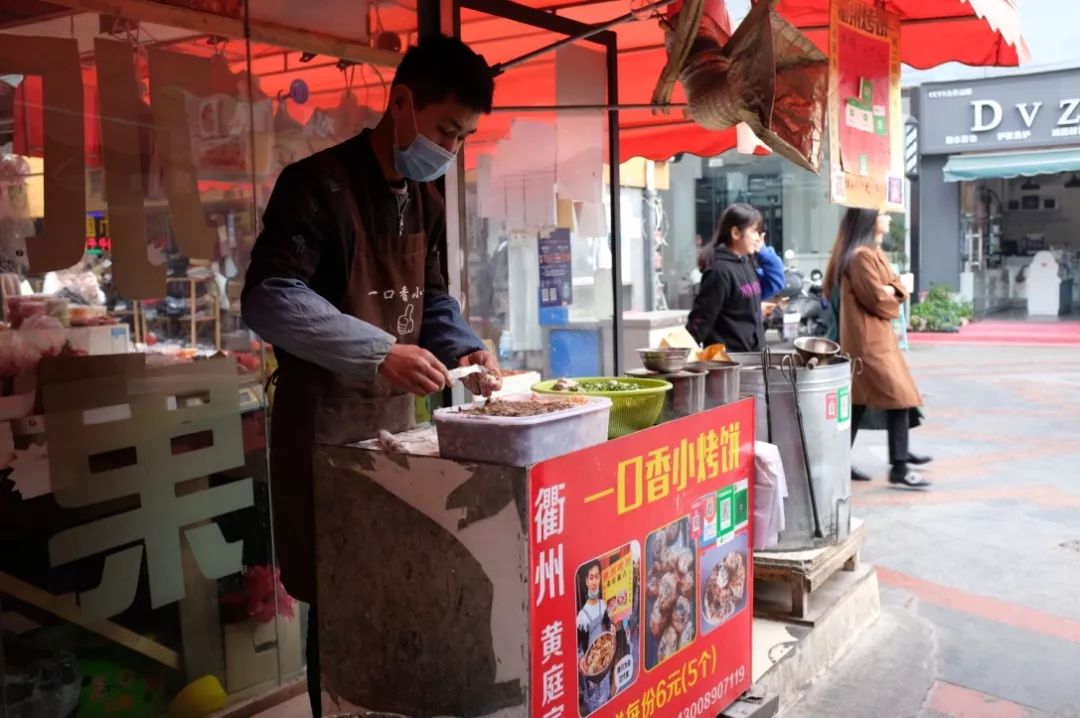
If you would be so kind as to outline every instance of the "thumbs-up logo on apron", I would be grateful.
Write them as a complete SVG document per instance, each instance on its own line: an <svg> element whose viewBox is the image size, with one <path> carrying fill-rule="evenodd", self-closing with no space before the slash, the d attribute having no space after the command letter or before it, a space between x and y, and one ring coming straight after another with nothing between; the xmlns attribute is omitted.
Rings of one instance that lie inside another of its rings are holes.
<svg viewBox="0 0 1080 718"><path fill-rule="evenodd" d="M400 337L404 337L412 334L415 328L415 322L413 317L415 309L414 305L410 303L406 306L403 314L397 319L397 332Z"/></svg>

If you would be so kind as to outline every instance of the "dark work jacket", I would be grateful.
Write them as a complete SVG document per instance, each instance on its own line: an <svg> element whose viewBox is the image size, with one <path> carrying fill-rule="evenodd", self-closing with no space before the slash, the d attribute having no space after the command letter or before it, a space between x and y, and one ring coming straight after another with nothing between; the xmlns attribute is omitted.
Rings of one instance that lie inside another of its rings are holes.
<svg viewBox="0 0 1080 718"><path fill-rule="evenodd" d="M370 130L289 166L279 176L264 214L263 229L252 251L244 293L268 279L298 279L335 306L342 306L349 281L355 244L349 208L337 193L333 192L322 155L330 155L349 171L354 185L368 190L356 197L365 232L369 235L397 232L398 206L369 143ZM456 300L449 296L441 266L440 249L446 242L445 206L432 184L408 182L410 201L406 210L405 233L426 232L428 240L420 344L449 366L456 366L457 359L484 346L464 320ZM275 353L283 369L300 361L275 346Z"/></svg>
<svg viewBox="0 0 1080 718"><path fill-rule="evenodd" d="M704 273L699 291L688 319L687 329L698 342L706 346L721 342L728 352L759 352L765 344L761 307L761 285L751 257L739 257L725 247L720 246L715 249L711 266Z"/></svg>

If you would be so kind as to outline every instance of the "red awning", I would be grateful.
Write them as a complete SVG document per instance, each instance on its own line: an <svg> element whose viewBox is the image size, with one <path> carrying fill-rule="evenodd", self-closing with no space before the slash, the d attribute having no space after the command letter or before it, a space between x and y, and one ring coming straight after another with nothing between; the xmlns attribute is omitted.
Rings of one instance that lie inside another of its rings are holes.
<svg viewBox="0 0 1080 718"><path fill-rule="evenodd" d="M902 51L904 63L923 69L951 61L975 65L1014 66L1028 59L1027 49L1020 34L1016 0L888 0L887 6L903 17ZM636 157L664 160L682 152L709 157L736 147L736 131L708 132L685 118L679 108L662 114L647 110L625 110L620 113L620 159ZM663 33L655 19L624 24L617 28L619 53L619 100L621 104L648 104L666 58ZM560 40L563 36L471 10L462 10L462 38L493 63L507 61ZM305 79L312 93L306 105L289 104L288 111L303 125L314 109L338 106L344 76L321 57L310 63L318 69L291 62L294 72L280 72L280 57L257 60L253 69L261 89L273 98L296 78ZM496 107L547 106L556 104L555 55L547 54L510 70L498 78L495 100ZM524 4L587 24L603 23L629 12L631 0L600 0L572 3L561 0L524 0ZM820 47L826 50L829 0L780 0L780 13L797 25ZM512 120L525 117L552 122L554 112L497 112L483 120L480 134L471 144L470 158L494 148L497 141L508 136ZM415 41L416 12L403 3L383 7L379 21L385 29ZM355 75L358 96L377 113L381 111L386 100L384 86L370 71ZM679 104L686 100L678 85L671 101ZM382 70L386 81L393 75L391 70ZM599 47L583 40L580 47Z"/></svg>
<svg viewBox="0 0 1080 718"><path fill-rule="evenodd" d="M887 6L903 18L902 50L904 63L922 69L953 61L979 66L1013 66L1028 60L1028 50L1019 32L1018 0L887 0ZM737 146L735 129L718 132L704 130L685 118L679 108L662 114L648 110L625 110L620 113L620 160L639 157L662 161L682 152L711 157ZM312 93L305 104L288 103L287 112L304 125L314 110L338 107L346 78L329 57L303 64L294 52L285 63L277 49L253 44L253 75L260 90L272 98L287 91L293 79L304 79ZM663 33L656 20L644 20L618 26L619 68L619 103L647 105L666 59ZM507 61L561 39L560 35L471 10L462 10L462 37L492 63ZM554 54L548 54L506 72L497 80L496 106L556 105ZM523 4L586 24L600 24L628 13L632 0L522 0ZM780 0L779 12L805 32L819 47L826 49L830 0ZM508 136L511 121L518 117L552 120L554 113L497 112L484 120L469 157L493 149L497 141ZM415 42L416 8L404 1L383 6L377 18L380 27ZM380 79L370 70L354 73L356 95L375 113L381 112L386 102L385 86L393 71L384 68ZM228 45L235 70L243 69L245 54L242 40ZM205 43L190 43L183 51L209 53L215 50ZM681 88L676 86L671 102L685 102ZM89 80L87 98L96 98ZM88 136L96 135L96 122L88 129ZM581 47L598 46L582 41Z"/></svg>
<svg viewBox="0 0 1080 718"><path fill-rule="evenodd" d="M903 62L921 70L951 61L980 66L1015 66L1028 59L1028 52L1019 31L1018 11L1015 0L889 0L886 5L903 17L902 44ZM675 109L664 115L648 110L627 110L620 113L620 153L623 160L638 156L661 161L684 151L706 157L736 147L735 131L710 132L696 126ZM619 100L621 104L647 104L666 59L663 34L656 21L644 20L617 27L619 54ZM492 62L506 61L556 40L559 36L534 30L508 20L466 11L462 15L462 37ZM546 58L512 69L498 80L496 106L544 105L555 103L554 58ZM829 0L780 0L779 12L800 28L824 51L828 47ZM526 0L524 4L539 8L564 6L556 14L584 23L597 24L625 14L631 5L625 0L600 0L571 7L548 0ZM484 123L481 146L503 136L511 118L498 114ZM684 102L681 88L677 88L672 102Z"/></svg>
<svg viewBox="0 0 1080 718"><path fill-rule="evenodd" d="M1013 66L1028 60L1028 51L1019 30L1018 0L887 0L887 7L903 17L902 52L904 63L922 69L953 61L976 66ZM687 120L679 108L664 112L637 109L620 111L620 161L638 157L662 161L684 152L704 157L715 156L738 146L737 130L708 131ZM252 73L258 90L273 99L287 93L293 80L303 79L311 93L305 104L287 103L286 111L301 125L307 125L315 109L332 110L341 104L346 75L335 67L334 58L320 57L306 64L297 52L283 57L279 48L256 43L251 45ZM655 19L618 25L620 105L647 105L666 60L663 32ZM474 11L462 10L462 38L493 63L508 61L562 39L561 35ZM500 75L496 83L496 107L556 105L555 54L549 53ZM628 13L632 0L521 0L525 5L585 24L601 24ZM16 96L16 150L23 154L41 156L40 110L40 81L29 77ZM779 0L779 12L827 51L830 0ZM494 151L498 141L509 136L512 121L524 117L554 123L555 112L497 112L483 119L478 136L469 143L468 164L475 167L477 155ZM385 108L387 85L393 70L349 69L357 99L375 115ZM83 67L88 165L100 166L96 74L92 67ZM416 10L405 0L383 7L377 18L379 26L415 42ZM175 50L205 55L223 50L237 72L246 69L247 49L241 39L217 49L200 40L178 44ZM671 102L685 103L682 87L676 86ZM581 47L599 47L583 40Z"/></svg>

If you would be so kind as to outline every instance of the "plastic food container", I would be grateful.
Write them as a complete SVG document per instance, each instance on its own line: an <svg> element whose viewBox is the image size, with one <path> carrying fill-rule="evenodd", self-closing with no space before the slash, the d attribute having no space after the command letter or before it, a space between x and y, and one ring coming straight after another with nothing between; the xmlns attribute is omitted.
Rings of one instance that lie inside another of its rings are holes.
<svg viewBox="0 0 1080 718"><path fill-rule="evenodd" d="M511 466L529 466L559 456L600 444L607 440L611 402L608 398L580 396L572 398L582 401L580 406L540 415L516 418L506 417L475 416L461 413L473 405L466 405L436 410L434 416L441 457ZM570 397L542 396L531 394L515 394L500 397L499 401L559 401Z"/></svg>

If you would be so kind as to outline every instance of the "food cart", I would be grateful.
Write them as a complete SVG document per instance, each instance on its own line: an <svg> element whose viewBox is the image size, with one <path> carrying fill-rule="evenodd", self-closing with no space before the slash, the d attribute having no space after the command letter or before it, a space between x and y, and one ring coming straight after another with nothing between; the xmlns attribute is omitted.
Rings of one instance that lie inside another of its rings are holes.
<svg viewBox="0 0 1080 718"><path fill-rule="evenodd" d="M442 456L431 428L382 443L316 449L316 511L321 661L328 690L363 708L409 715L512 716L693 716L718 713L748 686L753 567L750 552L754 442L762 423L754 400L723 405L589 447L564 446L560 456L520 465ZM672 37L668 2L639 3L629 15L622 3L588 2L550 12L551 4L458 0L437 21L496 60L498 106L446 182L449 205L463 208L469 170L489 179L499 171L479 158L519 147L526 160L501 169L503 181L485 184L504 193L542 178L541 201L524 206L483 207L494 191L477 182L477 217L459 211L460 236L487 213L506 220L511 267L523 266L538 228L562 227L560 199L604 207L611 223L595 232L611 248L610 307L601 305L593 282L593 319L610 326L615 375L624 370L625 326L620 204L620 162L633 157L669 158L677 149L709 156L738 145L737 121L725 115L723 132L700 132L685 117L706 125L701 93L661 87L681 65L667 54L672 46L688 50L697 29L685 16ZM517 128L520 115L539 118L565 111L583 115L582 125L566 124L565 134L591 137L607 154L587 155L589 176L608 178L556 195L548 178L575 168L541 139L560 138L558 128ZM912 42L905 43L904 60L925 67L971 50L989 30L980 18L989 3L948 21L951 33L962 33L971 43L927 42L937 14L909 3ZM769 66L799 66L808 57L816 68L811 98L822 122L829 3L816 2L789 18L807 31L810 42L779 43ZM848 416L840 383L812 394L832 443L847 444ZM739 36L751 48L796 35L782 18L789 3L761 2L753 16L763 42ZM520 276L529 314L541 283L552 278L529 265ZM603 596L613 633L595 632L589 592ZM778 152L792 147L775 137L770 117L753 128ZM828 532L838 538L849 520L840 501ZM510 306L511 339L525 351L544 347L523 340ZM477 433L474 446L497 445L503 440L490 430ZM995 48L1015 58L1025 50L1001 41L994 30ZM815 148L787 153L815 167ZM804 455L809 497L814 457ZM822 130L811 118L802 141ZM600 591L589 587L594 568L600 573ZM845 470L836 499L847 499ZM704 4L688 2L684 6L702 14ZM451 292L461 279L450 271Z"/></svg>
<svg viewBox="0 0 1080 718"><path fill-rule="evenodd" d="M553 412L551 421L459 418L473 436L472 455L493 456L504 441L559 456L525 465L445 458L447 438L428 425L386 441L317 449L315 458L319 608L324 685L331 694L367 709L413 716L716 715L749 688L752 603L751 510L755 432L753 400L740 401L605 442L607 405L599 399L600 442L566 454L559 451L595 431L595 406Z"/></svg>

